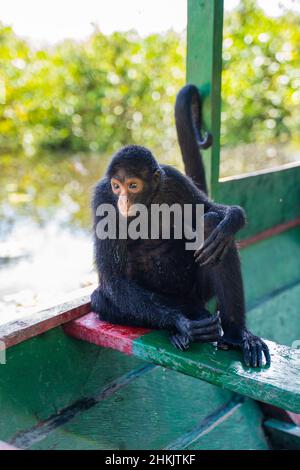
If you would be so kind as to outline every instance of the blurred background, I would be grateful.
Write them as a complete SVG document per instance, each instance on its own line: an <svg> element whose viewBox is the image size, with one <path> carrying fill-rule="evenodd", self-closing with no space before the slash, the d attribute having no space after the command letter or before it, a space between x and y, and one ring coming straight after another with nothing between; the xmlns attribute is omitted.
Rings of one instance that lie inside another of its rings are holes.
<svg viewBox="0 0 300 470"><path fill-rule="evenodd" d="M102 175L113 152L123 145L130 143L142 144L152 149L159 160L182 168L176 139L173 112L176 93L185 82L185 56L186 0L172 0L172 9L168 0L112 0L108 1L88 0L74 2L70 0L11 0L1 5L0 20L0 323L16 318L25 313L55 302L62 295L95 282L91 235L90 197L93 185ZM300 156L300 47L300 0L225 0L225 19L223 45L221 156L220 177L228 177L296 162Z"/></svg>

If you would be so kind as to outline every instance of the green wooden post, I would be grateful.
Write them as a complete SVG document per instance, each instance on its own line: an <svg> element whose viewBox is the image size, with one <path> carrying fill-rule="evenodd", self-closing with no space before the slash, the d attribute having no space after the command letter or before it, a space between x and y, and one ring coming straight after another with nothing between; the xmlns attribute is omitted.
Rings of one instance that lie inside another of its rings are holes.
<svg viewBox="0 0 300 470"><path fill-rule="evenodd" d="M187 38L188 46L187 61L187 82L192 83L198 86L202 94L207 97L204 102L204 123L207 129L212 132L214 140L212 148L204 152L204 159L208 185L211 196L215 196L219 177L220 137L221 86L222 52L223 10L223 0L188 0L188 23Z"/></svg>
<svg viewBox="0 0 300 470"><path fill-rule="evenodd" d="M300 166L288 166L277 171L263 171L243 176L239 178L235 177L219 182L220 142L221 81L222 61L223 0L188 0L187 65L187 82L197 85L205 98L204 103L204 126L212 132L214 141L212 148L203 152L207 181L210 194L215 200L227 204L238 204L244 207L248 220L248 224L239 234L240 239L246 238L278 224L284 223L298 217L300 212Z"/></svg>

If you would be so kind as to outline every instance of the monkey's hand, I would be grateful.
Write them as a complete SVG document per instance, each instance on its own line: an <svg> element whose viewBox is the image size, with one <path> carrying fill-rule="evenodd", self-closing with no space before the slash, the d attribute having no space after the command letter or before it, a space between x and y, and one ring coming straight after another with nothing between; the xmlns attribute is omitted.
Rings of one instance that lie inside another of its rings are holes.
<svg viewBox="0 0 300 470"><path fill-rule="evenodd" d="M264 341L247 330L245 329L242 335L242 339L240 341L236 341L228 340L225 334L218 343L218 348L226 350L231 349L240 349L242 352L244 361L247 367L262 367L263 361L263 354L266 361L266 366L270 366L271 360L268 346L264 342Z"/></svg>
<svg viewBox="0 0 300 470"><path fill-rule="evenodd" d="M232 234L228 234L227 231L223 230L221 222L212 232L208 237L200 248L195 251L194 256L196 262L201 266L212 266L218 264L224 257L229 247L233 242L234 238Z"/></svg>
<svg viewBox="0 0 300 470"><path fill-rule="evenodd" d="M172 344L179 349L183 351L188 349L191 342L215 342L221 339L222 331L220 317L218 313L199 320L191 320L184 316L180 316L176 323L177 332L172 334L170 338Z"/></svg>

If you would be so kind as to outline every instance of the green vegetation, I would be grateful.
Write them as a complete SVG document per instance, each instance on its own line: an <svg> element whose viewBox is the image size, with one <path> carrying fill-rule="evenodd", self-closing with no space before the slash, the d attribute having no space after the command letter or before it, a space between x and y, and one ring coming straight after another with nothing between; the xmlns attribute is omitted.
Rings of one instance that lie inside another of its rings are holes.
<svg viewBox="0 0 300 470"><path fill-rule="evenodd" d="M230 144L273 141L284 143L289 141L291 137L300 139L299 131L300 111L300 75L299 71L300 57L300 50L298 46L300 41L300 16L292 12L288 12L278 18L268 17L256 6L256 0L243 0L238 8L226 17L223 47L223 102L222 125L223 144Z"/></svg>
<svg viewBox="0 0 300 470"><path fill-rule="evenodd" d="M160 160L179 164L173 117L173 109L176 93L185 82L185 41L183 36L173 32L141 38L133 31L106 36L97 30L84 42L66 41L54 47L37 50L15 35L11 28L0 24L0 202L8 198L10 205L20 211L33 213L39 220L43 219L44 209L54 211L57 206L68 206L71 219L86 227L89 223L88 204L92 184L103 172L109 157L117 148L128 143L136 143L151 147ZM222 143L226 150L241 144L260 145L265 151L253 163L259 167L267 166L265 153L268 149L271 163L285 160L286 156L280 157L282 146L299 146L298 124L300 119L300 76L299 72L300 54L300 16L288 11L279 18L267 17L256 5L255 0L243 0L238 8L225 17L222 128ZM222 156L223 174L230 174L252 168L248 166L233 168L234 162ZM266 144L276 146L267 149Z"/></svg>
<svg viewBox="0 0 300 470"><path fill-rule="evenodd" d="M0 117L0 152L23 150L28 157L39 151L88 152L110 152L129 142L142 142L146 145L157 147L157 142L161 142L162 148L167 149L170 136L168 129L172 124L173 103L177 91L184 82L184 58L185 50L183 38L172 32L161 35L152 35L142 40L135 32L117 33L107 36L96 30L87 42L79 43L67 41L52 49L34 51L23 41L17 38L10 28L2 26L0 32L1 76L1 98L2 106Z"/></svg>

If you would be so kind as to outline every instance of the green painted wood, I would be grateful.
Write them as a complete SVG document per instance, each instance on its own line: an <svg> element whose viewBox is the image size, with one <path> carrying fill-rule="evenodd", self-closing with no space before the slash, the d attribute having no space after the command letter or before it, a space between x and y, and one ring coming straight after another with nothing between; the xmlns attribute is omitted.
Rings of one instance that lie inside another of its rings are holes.
<svg viewBox="0 0 300 470"><path fill-rule="evenodd" d="M161 449L188 430L231 398L231 393L209 384L173 371L160 368L156 368L94 407L84 412L40 442L35 444L31 449L73 449L73 437L80 437L84 446L87 441L89 446L96 445L98 449L113 449L117 450L128 449ZM81 445L78 440L76 446Z"/></svg>
<svg viewBox="0 0 300 470"><path fill-rule="evenodd" d="M248 400L239 407L226 419L215 426L186 448L188 450L266 450L270 448L262 428L262 414L256 403L251 400Z"/></svg>
<svg viewBox="0 0 300 470"><path fill-rule="evenodd" d="M263 402L269 403L298 413L300 412L300 357L299 350L289 348L268 341L272 359L271 367L258 370L245 367L241 361L241 355L239 351L220 351L208 344L193 344L188 352L177 351L169 342L168 335L164 332L153 332L134 341L133 346L133 353L138 357L151 362L162 365L186 374Z"/></svg>
<svg viewBox="0 0 300 470"><path fill-rule="evenodd" d="M261 305L249 311L247 317L250 330L259 335L267 338L271 340L291 347L294 341L300 341L299 303L300 295L300 282L299 284L277 295L272 297Z"/></svg>
<svg viewBox="0 0 300 470"><path fill-rule="evenodd" d="M264 301L267 297L272 295L281 290L286 289L300 282L300 267L299 263L300 253L300 227L296 227L281 234L258 243L241 250L241 256L244 282L247 304L248 309Z"/></svg>
<svg viewBox="0 0 300 470"><path fill-rule="evenodd" d="M244 207L248 216L249 224L241 233L241 238L245 238L275 225L292 219L300 215L300 166L291 165L279 171L263 171L253 175L228 179L220 183L219 178L220 144L221 79L222 57L223 0L188 0L187 59L187 81L198 86L201 91L208 96L204 103L204 118L206 126L213 133L214 143L212 148L204 152L203 151L208 184L211 196L216 200L228 204L238 204Z"/></svg>
<svg viewBox="0 0 300 470"><path fill-rule="evenodd" d="M264 426L267 434L272 444L275 449L288 450L300 450L300 427L293 424L289 423L282 422L274 419L269 420L265 421Z"/></svg>
<svg viewBox="0 0 300 470"><path fill-rule="evenodd" d="M300 338L299 309L299 302L300 268L299 264L300 252L300 226L281 234L248 247L241 251L241 256L247 308L247 320L249 328L257 334L275 342L289 346L296 340Z"/></svg>
<svg viewBox="0 0 300 470"><path fill-rule="evenodd" d="M31 448L31 450L69 450L73 451L80 450L117 450L110 447L110 442L105 435L101 442L93 440L88 436L82 436L79 434L72 433L63 429L59 429L61 430L56 431L51 439L43 441L36 445Z"/></svg>
<svg viewBox="0 0 300 470"><path fill-rule="evenodd" d="M208 187L213 188L219 177L220 132L221 77L222 57L221 58L222 44L223 12L223 0L188 0L188 18L187 41L187 81L194 84L199 87L203 96L208 95L204 102L204 119L205 127L211 131L213 135L213 146L204 152L203 151Z"/></svg>
<svg viewBox="0 0 300 470"><path fill-rule="evenodd" d="M144 363L134 358L123 355L115 351L105 349L67 337L59 327L44 334L17 345L7 350L7 365L0 365L0 407L1 411L0 430L0 440L9 441L17 432L28 429L36 424L40 420L46 418L80 398L91 394L93 390L98 389L107 383L129 371L133 368L142 366Z"/></svg>
<svg viewBox="0 0 300 470"><path fill-rule="evenodd" d="M278 171L266 172L255 175L218 183L214 195L215 199L221 201L226 204L238 204L245 208L248 220L248 224L239 234L239 238L242 239L250 236L281 223L291 220L299 216L300 210L300 166L295 166Z"/></svg>

